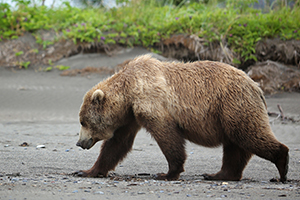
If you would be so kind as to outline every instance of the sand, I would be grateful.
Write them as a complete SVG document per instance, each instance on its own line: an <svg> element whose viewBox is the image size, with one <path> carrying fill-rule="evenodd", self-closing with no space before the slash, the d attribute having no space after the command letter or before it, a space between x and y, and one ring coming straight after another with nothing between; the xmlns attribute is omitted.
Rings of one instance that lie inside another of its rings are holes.
<svg viewBox="0 0 300 200"><path fill-rule="evenodd" d="M253 157L245 169L243 178L240 182L209 181L203 180L201 174L217 172L221 168L222 156L222 148L205 148L188 142L186 149L188 156L185 166L185 172L182 173L179 181L157 181L152 178L153 174L168 171L167 162L156 143L143 129L139 132L131 152L124 161L117 166L111 178L87 178L73 177L71 173L80 169L89 169L97 159L101 142L97 144L90 150L83 150L76 146L80 126L78 120L78 112L85 92L109 75L92 74L83 76L60 76L60 71L56 69L46 73L37 69L22 70L0 67L0 199L127 199L151 199L155 198L170 199L195 198L232 199L300 199L300 122L282 121L274 117L270 117L271 126L277 138L290 148L290 165L287 184L269 182L272 177L279 177L278 172L273 164L256 156ZM71 66L72 69L80 69L88 66L112 68L125 60L148 52L144 49L137 48L123 51L119 54L109 57L103 54L89 54L81 55L60 61L60 64ZM300 119L300 93L279 93L267 97L268 111L280 113L276 105L280 104L286 116Z"/></svg>

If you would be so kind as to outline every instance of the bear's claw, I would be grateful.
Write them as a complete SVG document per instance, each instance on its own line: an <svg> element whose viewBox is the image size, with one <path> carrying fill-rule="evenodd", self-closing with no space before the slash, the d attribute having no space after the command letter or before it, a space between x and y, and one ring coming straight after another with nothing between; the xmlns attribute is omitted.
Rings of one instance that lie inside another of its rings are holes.
<svg viewBox="0 0 300 200"><path fill-rule="evenodd" d="M85 177L85 173L82 171L75 171L77 172L73 172L72 175L75 176L81 177Z"/></svg>
<svg viewBox="0 0 300 200"><path fill-rule="evenodd" d="M204 180L212 180L212 176L208 174L204 173L206 174L202 174L200 175L204 177Z"/></svg>

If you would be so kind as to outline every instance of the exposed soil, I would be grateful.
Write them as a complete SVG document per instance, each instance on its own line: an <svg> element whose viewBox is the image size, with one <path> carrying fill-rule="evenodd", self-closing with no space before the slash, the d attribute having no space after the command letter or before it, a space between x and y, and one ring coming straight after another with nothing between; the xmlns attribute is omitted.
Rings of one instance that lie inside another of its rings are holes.
<svg viewBox="0 0 300 200"><path fill-rule="evenodd" d="M117 48L118 50L118 46L114 45L106 45L102 42L93 43L89 43L79 42L76 44L71 40L67 40L62 38L53 31L40 31L36 34L40 34L44 41L49 41L53 42L53 45L49 45L45 49L42 44L37 44L34 36L30 33L26 33L22 36L17 39L11 40L7 40L0 42L0 66L9 67L18 67L22 68L22 63L30 61L30 65L34 67L41 66L50 65L48 64L56 62L64 58L65 58L81 53L88 53L92 52L95 53L104 52L109 55L112 55ZM23 50L23 54L19 55L15 54ZM58 40L55 38L61 38Z"/></svg>
<svg viewBox="0 0 300 200"><path fill-rule="evenodd" d="M159 47L162 51L165 57L170 57L175 58L179 60L189 61L204 60L210 60L224 62L229 64L234 65L233 60L237 55L225 44L221 46L220 44L216 43L210 43L209 45L205 45L209 42L195 35L175 35L168 39L165 39Z"/></svg>
<svg viewBox="0 0 300 200"><path fill-rule="evenodd" d="M41 44L37 44L35 38L32 34L27 33L14 40L8 40L0 42L0 66L19 66L21 62L31 61L31 66L42 65L48 65L50 59L50 62L55 62L65 57L69 57L81 53L95 53L104 52L110 56L115 54L118 50L120 46L116 45L108 45L101 41L89 43L81 42L74 44L72 40L63 39L60 34L53 31L44 31L42 30L37 33L45 41L49 41L53 43L45 48ZM165 57L173 58L186 61L205 60L210 60L224 62L235 66L244 69L253 64L255 62L251 61L246 63L228 46L225 40L219 43L210 43L204 39L200 38L196 35L187 35L182 34L178 35L174 35L169 38L164 40L160 43L156 43L156 48L160 49ZM272 39L265 39L258 42L256 46L256 55L258 61L262 61L270 60L296 66L300 69L300 41L294 40L283 41L277 38ZM239 65L232 62L235 57L243 63ZM21 51L25 52L20 55L16 55L16 53Z"/></svg>
<svg viewBox="0 0 300 200"><path fill-rule="evenodd" d="M255 63L252 61L245 62L239 65L233 63L234 58L241 60L237 54L228 47L226 41L219 43L209 43L203 39L195 35L182 35L175 35L161 42L156 47L161 50L164 56L171 59L176 59L185 61L206 60L218 61L227 63L247 71L250 77L260 84L266 94L273 94L280 90L289 91L300 91L300 41L293 40L287 41L282 41L278 39L266 39L257 43L256 50L256 55L260 63ZM55 39L62 37L53 31L39 31L38 34L46 41L52 41L54 45L50 45L45 48L40 44L37 44L35 38L32 34L27 33L15 40L9 40L0 42L0 66L9 67L17 67L22 68L26 62L30 61L30 66L37 67L46 66L61 60L78 54L93 53L105 53L110 56L117 54L123 47L116 45L107 45L102 42L88 43L83 42L75 44L70 40L60 39L60 40ZM95 73L101 73L110 75L121 68L130 60L128 60L112 69L107 67L112 66L88 66L84 68L67 70L61 73L62 76L74 76L79 74L84 75ZM23 54L17 54L23 50Z"/></svg>
<svg viewBox="0 0 300 200"><path fill-rule="evenodd" d="M258 59L258 61L263 61L270 60L280 62L285 64L297 66L299 70L300 66L300 41L295 40L291 40L283 41L277 38L273 39L266 39L258 42L256 46L256 55Z"/></svg>
<svg viewBox="0 0 300 200"><path fill-rule="evenodd" d="M202 60L210 60L224 62L245 70L249 66L254 64L254 61L252 60L246 62L230 48L225 40L219 43L210 43L202 38L195 35L182 35L173 35L171 38L165 39L159 47L162 51L164 56L168 57L172 57L181 60L189 61ZM262 61L270 60L296 66L300 69L300 41L294 40L283 41L277 38L272 39L265 39L258 42L255 49L256 53L255 55L259 61L264 62ZM240 66L232 62L234 58L235 58L241 62Z"/></svg>

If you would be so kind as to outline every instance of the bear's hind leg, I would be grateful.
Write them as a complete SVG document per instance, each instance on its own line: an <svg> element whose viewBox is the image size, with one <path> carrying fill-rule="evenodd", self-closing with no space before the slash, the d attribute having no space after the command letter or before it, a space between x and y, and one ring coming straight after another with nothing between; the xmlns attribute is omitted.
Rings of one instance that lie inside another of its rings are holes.
<svg viewBox="0 0 300 200"><path fill-rule="evenodd" d="M259 150L260 149L253 149L253 153L260 157L268 160L275 164L277 168L280 175L280 181L284 183L287 179L288 168L289 158L289 148L275 139L273 141L269 141L268 143L269 144L262 147L266 147Z"/></svg>
<svg viewBox="0 0 300 200"><path fill-rule="evenodd" d="M281 150L277 160L274 162L279 172L280 176L280 181L284 183L287 179L288 168L289 158L289 153L288 155L289 148L284 145L282 143L280 148Z"/></svg>
<svg viewBox="0 0 300 200"><path fill-rule="evenodd" d="M221 170L218 173L214 174L203 174L205 180L218 180L235 181L239 181L242 177L242 173L245 167L250 159L252 155L252 153L248 152L243 149L232 143L228 143L230 144L224 144L223 149L223 162Z"/></svg>
<svg viewBox="0 0 300 200"><path fill-rule="evenodd" d="M131 149L136 135L140 127L135 121L125 126L120 128L114 132L114 136L110 139L103 142L101 149L101 152L97 160L91 169L87 170L82 170L72 173L76 176L85 177L106 177L109 171L114 169L117 164L124 158Z"/></svg>
<svg viewBox="0 0 300 200"><path fill-rule="evenodd" d="M289 158L289 153L288 155L289 150L288 147L278 141L275 137L270 128L271 127L267 127L268 128L253 131L246 135L248 136L247 140L246 140L242 137L232 137L230 138L235 139L235 143L237 144L246 151L250 152L260 157L270 161L274 163L276 166L279 172L280 176L280 181L284 183L287 179L288 166Z"/></svg>

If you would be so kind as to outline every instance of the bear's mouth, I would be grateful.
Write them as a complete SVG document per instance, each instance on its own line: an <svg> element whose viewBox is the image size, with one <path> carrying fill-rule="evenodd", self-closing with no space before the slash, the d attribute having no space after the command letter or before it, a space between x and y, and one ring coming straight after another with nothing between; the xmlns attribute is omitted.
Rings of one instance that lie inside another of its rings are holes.
<svg viewBox="0 0 300 200"><path fill-rule="evenodd" d="M82 148L83 149L89 149L93 146L94 142L93 144L93 140L91 137L90 139L81 141L79 140L76 144L76 146L78 146Z"/></svg>

